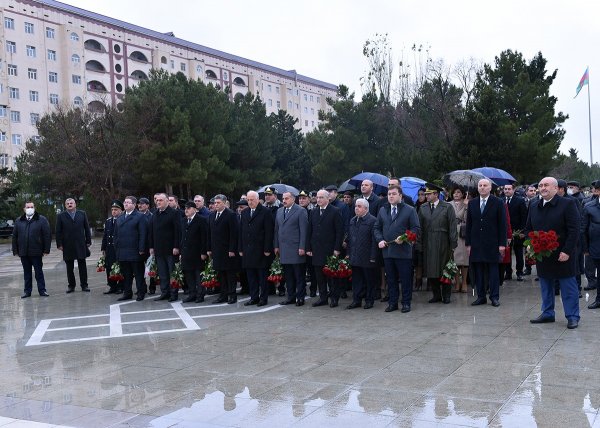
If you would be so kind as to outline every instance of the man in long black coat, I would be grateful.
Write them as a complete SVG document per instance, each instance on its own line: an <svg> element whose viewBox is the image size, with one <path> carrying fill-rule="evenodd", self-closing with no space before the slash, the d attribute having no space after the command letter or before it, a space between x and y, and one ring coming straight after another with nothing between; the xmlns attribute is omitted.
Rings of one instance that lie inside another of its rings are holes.
<svg viewBox="0 0 600 428"><path fill-rule="evenodd" d="M150 254L154 254L157 265L161 291L161 295L154 300L156 301L171 299L170 276L174 268L175 257L179 255L179 248L181 240L181 217L179 212L168 206L168 201L166 193L160 193L155 195L156 211L151 219L149 238L150 244Z"/></svg>
<svg viewBox="0 0 600 428"><path fill-rule="evenodd" d="M487 179L481 179L478 184L479 197L473 199L468 203L467 214L467 230L465 242L469 253L469 263L473 270L475 287L477 291L477 298L472 304L473 306L487 304L485 279L487 274L490 298L492 306L499 306L499 262L505 251L507 241L506 237L507 231L506 209L502 200L491 194L491 182Z"/></svg>
<svg viewBox="0 0 600 428"><path fill-rule="evenodd" d="M246 272L250 296L250 300L243 305L247 306L252 305L263 306L267 304L268 298L268 290L267 281L268 271L272 260L274 223L271 211L267 208L259 204L259 194L254 191L249 191L246 197L248 208L243 210L241 214L239 237L239 254L241 258L242 267Z"/></svg>
<svg viewBox="0 0 600 428"><path fill-rule="evenodd" d="M188 286L188 296L182 301L185 303L193 302L198 303L203 303L206 292L206 288L201 283L202 279L201 277L207 257L208 227L208 220L198 213L197 206L194 202L187 202L185 206L185 218L182 229L181 258L182 268L186 282Z"/></svg>
<svg viewBox="0 0 600 428"><path fill-rule="evenodd" d="M329 203L329 193L322 189L317 192L317 206L310 214L308 231L307 246L306 253L312 257L312 262L314 269L315 278L319 289L320 299L312 305L319 306L326 305L328 301L327 279L322 270L326 263L328 257L333 255L339 256L342 248L343 236L343 222L340 210ZM338 281L333 281L330 291L331 300L330 307L337 307L340 293Z"/></svg>
<svg viewBox="0 0 600 428"><path fill-rule="evenodd" d="M210 213L209 220L208 249L208 255L212 257L214 270L217 272L221 288L220 297L213 302L213 304L226 302L232 304L237 303L236 286L237 278L236 278L239 267L239 259L235 256L238 249L238 225L237 216L235 212L225 206L227 199L225 195L219 194L214 197L215 211Z"/></svg>
<svg viewBox="0 0 600 428"><path fill-rule="evenodd" d="M77 259L81 290L89 293L86 262L86 258L90 256L91 234L87 216L84 210L76 210L76 203L74 199L68 198L65 202L66 211L64 211L57 216L56 225L56 240L57 248L62 251L67 270L68 286L67 293L73 293L76 285L74 273L74 263Z"/></svg>
<svg viewBox="0 0 600 428"><path fill-rule="evenodd" d="M118 200L113 200L111 206L111 216L105 220L101 249L102 254L105 258L105 270L107 278L107 284L110 289L103 294L117 294L122 292L122 282L110 279L110 274L113 264L117 261L114 240L117 219L124 209L123 204Z"/></svg>

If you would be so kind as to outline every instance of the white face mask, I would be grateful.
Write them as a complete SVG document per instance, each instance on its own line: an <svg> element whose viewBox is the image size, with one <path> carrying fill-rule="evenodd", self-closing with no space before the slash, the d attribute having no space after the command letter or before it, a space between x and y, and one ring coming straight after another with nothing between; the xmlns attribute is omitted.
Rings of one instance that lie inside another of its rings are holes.
<svg viewBox="0 0 600 428"><path fill-rule="evenodd" d="M568 188L567 190L567 194L569 195L573 195L575 193L573 189L572 188Z"/></svg>
<svg viewBox="0 0 600 428"><path fill-rule="evenodd" d="M35 209L33 208L26 208L25 210L26 216L33 216L35 212Z"/></svg>

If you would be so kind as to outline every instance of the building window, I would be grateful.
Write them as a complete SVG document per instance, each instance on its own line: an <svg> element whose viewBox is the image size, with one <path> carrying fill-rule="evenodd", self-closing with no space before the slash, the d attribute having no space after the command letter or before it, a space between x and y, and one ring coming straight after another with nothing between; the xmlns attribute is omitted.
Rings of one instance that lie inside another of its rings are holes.
<svg viewBox="0 0 600 428"><path fill-rule="evenodd" d="M304 107L304 113L307 114L308 114L308 108L306 107Z"/></svg>
<svg viewBox="0 0 600 428"><path fill-rule="evenodd" d="M47 54L47 59L49 60L56 61L57 58L56 51L48 49Z"/></svg>
<svg viewBox="0 0 600 428"><path fill-rule="evenodd" d="M36 48L33 46L29 46L28 44L26 47L27 52L27 56L30 57L35 58L36 56Z"/></svg>
<svg viewBox="0 0 600 428"><path fill-rule="evenodd" d="M0 131L0 142L6 142L6 132Z"/></svg>
<svg viewBox="0 0 600 428"><path fill-rule="evenodd" d="M292 90L291 88L287 88L287 92L288 96L292 96Z"/></svg>
<svg viewBox="0 0 600 428"><path fill-rule="evenodd" d="M30 113L30 121L31 125L37 125L38 121L39 123L40 115L37 113Z"/></svg>
<svg viewBox="0 0 600 428"><path fill-rule="evenodd" d="M313 102L314 100L313 95L310 95L310 101Z"/></svg>
<svg viewBox="0 0 600 428"><path fill-rule="evenodd" d="M80 63L80 59L79 55L75 54L73 54L71 58L72 63L75 65L79 64Z"/></svg>
<svg viewBox="0 0 600 428"><path fill-rule="evenodd" d="M299 105L297 102L295 105L297 110L299 110Z"/></svg>
<svg viewBox="0 0 600 428"><path fill-rule="evenodd" d="M305 94L303 95L304 101L306 101L308 100L307 94Z"/></svg>
<svg viewBox="0 0 600 428"><path fill-rule="evenodd" d="M297 88L295 91L295 95L298 96L299 96L299 91Z"/></svg>
<svg viewBox="0 0 600 428"><path fill-rule="evenodd" d="M276 86L275 89L276 89L276 93L279 94L280 93L280 89L279 86Z"/></svg>
<svg viewBox="0 0 600 428"><path fill-rule="evenodd" d="M171 69L175 69L175 62L174 60L170 60Z"/></svg>
<svg viewBox="0 0 600 428"><path fill-rule="evenodd" d="M293 106L293 105L292 101L288 101L288 110L292 110Z"/></svg>
<svg viewBox="0 0 600 428"><path fill-rule="evenodd" d="M6 41L6 49L8 53L16 53L16 43L12 41Z"/></svg>
<svg viewBox="0 0 600 428"><path fill-rule="evenodd" d="M58 74L55 72L49 72L48 78L50 83L58 83Z"/></svg>
<svg viewBox="0 0 600 428"><path fill-rule="evenodd" d="M14 30L14 19L12 18L5 17L4 20L4 26L6 29L10 29Z"/></svg>
<svg viewBox="0 0 600 428"><path fill-rule="evenodd" d="M316 100L318 104L319 102L320 104L320 96L317 96Z"/></svg>
<svg viewBox="0 0 600 428"><path fill-rule="evenodd" d="M224 81L228 81L229 76L227 71L223 71L223 77Z"/></svg>
<svg viewBox="0 0 600 428"><path fill-rule="evenodd" d="M39 92L37 91L30 90L29 93L29 100L33 102L39 102Z"/></svg>
<svg viewBox="0 0 600 428"><path fill-rule="evenodd" d="M273 105L272 100L273 99L269 99L268 102L268 106L271 107L272 107L272 103Z"/></svg>
<svg viewBox="0 0 600 428"><path fill-rule="evenodd" d="M2 153L4 154L0 154L0 167L7 168L8 168L9 164L8 159L8 154ZM4 139L3 141L5 141Z"/></svg>
<svg viewBox="0 0 600 428"><path fill-rule="evenodd" d="M276 102L277 108L278 109L282 108L281 107L281 102L279 101Z"/></svg>
<svg viewBox="0 0 600 428"><path fill-rule="evenodd" d="M54 39L55 37L55 30L53 28L47 27L46 28L46 37L50 39Z"/></svg>
<svg viewBox="0 0 600 428"><path fill-rule="evenodd" d="M11 76L17 76L17 67L16 65L8 64L8 75Z"/></svg>
<svg viewBox="0 0 600 428"><path fill-rule="evenodd" d="M19 99L19 89L17 88L10 87L9 90L9 98L12 99Z"/></svg>
<svg viewBox="0 0 600 428"><path fill-rule="evenodd" d="M269 83L268 85L268 91L271 92L272 92L272 87Z"/></svg>
<svg viewBox="0 0 600 428"><path fill-rule="evenodd" d="M311 108L311 114L314 115L315 113L315 112L314 108Z"/></svg>
<svg viewBox="0 0 600 428"><path fill-rule="evenodd" d="M72 83L77 85L81 84L81 76L79 75L72 75Z"/></svg>
<svg viewBox="0 0 600 428"><path fill-rule="evenodd" d="M73 32L71 32L70 37L71 40L74 41L79 41L79 37L77 33Z"/></svg>
<svg viewBox="0 0 600 428"><path fill-rule="evenodd" d="M29 22L26 22L24 23L25 33L29 34L33 34L34 32L34 24Z"/></svg>
<svg viewBox="0 0 600 428"><path fill-rule="evenodd" d="M200 76L202 73L202 67L201 65L197 65L196 67L196 71Z"/></svg>
<svg viewBox="0 0 600 428"><path fill-rule="evenodd" d="M20 123L20 113L19 111L11 110L10 114L10 118L11 122L16 123Z"/></svg>
<svg viewBox="0 0 600 428"><path fill-rule="evenodd" d="M50 104L54 105L58 105L59 99L58 94L50 94L49 98L50 102Z"/></svg>
<svg viewBox="0 0 600 428"><path fill-rule="evenodd" d="M305 126L308 126L308 120L305 120Z"/></svg>
<svg viewBox="0 0 600 428"><path fill-rule="evenodd" d="M81 107L83 105L83 101L81 97L78 96L74 98L73 102L74 106L79 107Z"/></svg>
<svg viewBox="0 0 600 428"><path fill-rule="evenodd" d="M12 134L12 144L15 145L21 145L22 138L20 134Z"/></svg>
<svg viewBox="0 0 600 428"><path fill-rule="evenodd" d="M187 71L186 70L186 64L184 63L180 63L180 70L183 72Z"/></svg>
<svg viewBox="0 0 600 428"><path fill-rule="evenodd" d="M6 117L7 110L6 106L2 105L0 105L0 117Z"/></svg>

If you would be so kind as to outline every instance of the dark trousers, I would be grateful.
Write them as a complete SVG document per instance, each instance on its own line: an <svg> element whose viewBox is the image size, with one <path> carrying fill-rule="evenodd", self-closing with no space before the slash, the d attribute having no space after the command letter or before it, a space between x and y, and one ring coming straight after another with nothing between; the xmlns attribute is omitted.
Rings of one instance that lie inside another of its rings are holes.
<svg viewBox="0 0 600 428"><path fill-rule="evenodd" d="M591 255L589 259L594 268L594 272L597 268L598 267L600 267L600 259L593 259L592 260ZM596 302L600 302L600 290L597 286L596 291L597 290L596 298L595 300ZM597 278L595 278L596 282L594 282L594 285L598 286L597 285Z"/></svg>
<svg viewBox="0 0 600 428"><path fill-rule="evenodd" d="M237 271L233 270L226 270L224 271L219 271L217 272L219 280L221 286L220 299L226 299L229 297L236 297L236 289Z"/></svg>
<svg viewBox="0 0 600 428"><path fill-rule="evenodd" d="M517 238L512 241L512 245L510 247L512 252L514 252L516 264L515 268L516 274L522 276L524 271L524 255L523 240ZM512 275L512 257L511 261L506 273L509 275Z"/></svg>
<svg viewBox="0 0 600 428"><path fill-rule="evenodd" d="M32 268L34 269L38 292L42 293L46 291L45 282L43 271L42 266L43 268L42 256L21 256L21 262L23 267L24 277L24 292L27 294L31 294L32 290Z"/></svg>
<svg viewBox="0 0 600 428"><path fill-rule="evenodd" d="M324 266L313 266L314 270L314 276L316 284L318 288L319 294L319 301L328 301L328 290L327 286L328 282L322 270ZM311 289L313 288L311 283Z"/></svg>
<svg viewBox="0 0 600 428"><path fill-rule="evenodd" d="M352 266L352 279L353 303L362 303L363 296L366 304L373 304L375 296L375 287L379 285L376 281L376 272L380 267L366 268L367 267Z"/></svg>
<svg viewBox="0 0 600 428"><path fill-rule="evenodd" d="M105 255L105 266L106 270L105 270L107 278L107 283L111 291L116 291L121 289L122 285L120 281L116 281L109 279L112 266L116 261L116 254L114 246L110 244L106 246Z"/></svg>
<svg viewBox="0 0 600 428"><path fill-rule="evenodd" d="M486 299L486 291L489 287L489 293L490 299L499 300L499 263L493 263L473 262L470 264L474 277L473 279L478 299ZM485 283L487 278L487 284Z"/></svg>
<svg viewBox="0 0 600 428"><path fill-rule="evenodd" d="M123 284L123 290L124 296L129 296L130 298L133 294L132 289L133 280L135 277L136 285L136 294L139 296L144 296L147 292L144 280L144 263L141 261L120 261L121 270L124 277Z"/></svg>
<svg viewBox="0 0 600 428"><path fill-rule="evenodd" d="M305 264L282 264L286 284L287 292L287 300L304 300L306 291L305 274Z"/></svg>
<svg viewBox="0 0 600 428"><path fill-rule="evenodd" d="M540 277L540 284L542 300L542 304L541 309L543 317L555 317L555 313L554 309L555 305L554 282L559 281L561 299L562 299L565 316L568 320L573 319L579 321L580 317L579 310L579 293L577 287L577 283L574 277L561 278L557 279L544 278Z"/></svg>
<svg viewBox="0 0 600 428"><path fill-rule="evenodd" d="M600 260L596 259L593 259L589 254L585 256L585 275L587 279L588 283L588 288L597 288L597 272L599 265Z"/></svg>
<svg viewBox="0 0 600 428"><path fill-rule="evenodd" d="M170 285L170 275L174 268L174 257L171 255L167 256L155 256L160 284L161 294L170 295L171 290Z"/></svg>
<svg viewBox="0 0 600 428"><path fill-rule="evenodd" d="M451 291L452 285L450 284L442 284L439 277L437 278L427 278L427 286L431 289L433 294L433 298L438 299L450 299L451 295Z"/></svg>
<svg viewBox="0 0 600 428"><path fill-rule="evenodd" d="M388 304L391 306L398 306L399 296L399 283L400 283L402 294L401 304L409 306L411 305L412 295L412 282L413 260L409 259L384 258L384 262L387 286L389 299Z"/></svg>
<svg viewBox="0 0 600 428"><path fill-rule="evenodd" d="M84 289L88 287L87 279L88 279L86 263L86 259L77 259L80 282L81 289ZM73 290L76 286L74 271L74 264L75 260L65 260L66 268L67 270L68 288Z"/></svg>
<svg viewBox="0 0 600 428"><path fill-rule="evenodd" d="M202 271L199 267L194 269L184 269L183 271L186 283L188 284L188 297L196 299L197 298L204 297L206 293L206 288L201 285L202 279Z"/></svg>
<svg viewBox="0 0 600 428"><path fill-rule="evenodd" d="M255 301L259 300L263 302L268 302L268 289L267 278L268 270L265 268L247 268L245 270L248 283L248 287L249 293L251 300Z"/></svg>

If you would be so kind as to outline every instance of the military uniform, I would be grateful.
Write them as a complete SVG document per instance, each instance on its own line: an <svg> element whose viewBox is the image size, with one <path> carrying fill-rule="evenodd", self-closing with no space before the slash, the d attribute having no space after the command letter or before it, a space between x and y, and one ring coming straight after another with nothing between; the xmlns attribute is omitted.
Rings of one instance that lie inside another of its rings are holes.
<svg viewBox="0 0 600 428"><path fill-rule="evenodd" d="M112 266L116 261L116 252L114 244L114 233L116 226L116 217L112 217L107 218L104 225L104 230L101 248L105 255L105 264L107 280L107 285L111 288L103 294L118 294L122 292L122 283L115 281L109 279L110 273Z"/></svg>

